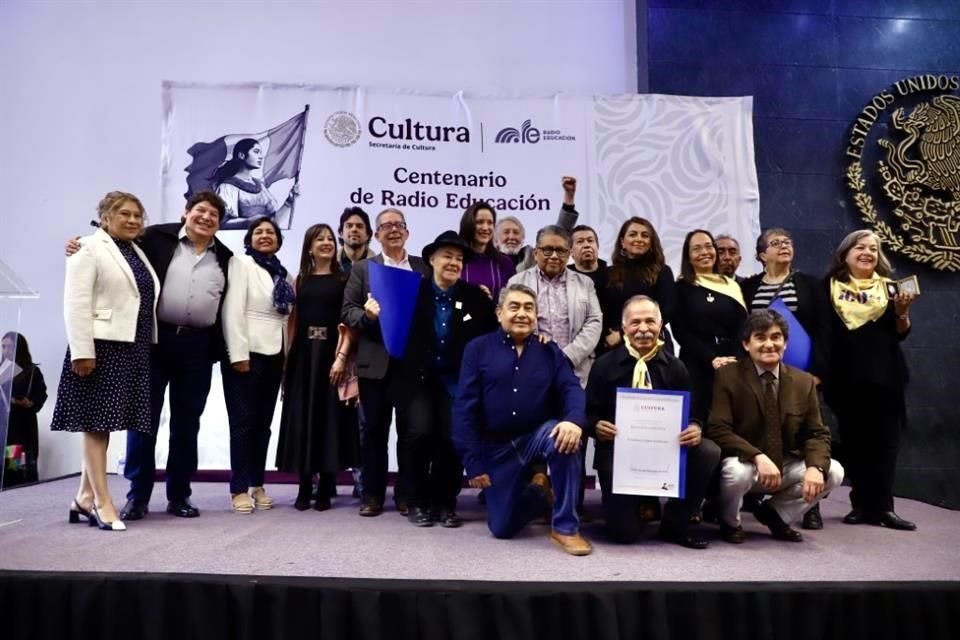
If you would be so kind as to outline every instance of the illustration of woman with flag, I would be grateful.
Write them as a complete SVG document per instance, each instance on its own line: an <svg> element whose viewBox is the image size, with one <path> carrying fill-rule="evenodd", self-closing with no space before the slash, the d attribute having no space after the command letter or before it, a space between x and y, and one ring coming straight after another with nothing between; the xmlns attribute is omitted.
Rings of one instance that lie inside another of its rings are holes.
<svg viewBox="0 0 960 640"><path fill-rule="evenodd" d="M251 219L264 216L275 219L281 227L288 228L287 222L294 202L299 195L299 188L297 182L292 186L285 202L281 206L262 178L253 175L263 167L264 154L258 140L251 138L244 138L235 144L231 159L218 168L214 177L214 183L217 194L226 202L226 214L220 227L227 229L245 229Z"/></svg>
<svg viewBox="0 0 960 640"><path fill-rule="evenodd" d="M187 151L193 160L186 168L187 199L198 192L208 190L216 191L226 204L226 214L221 223L220 228L246 230L251 220L265 216L276 222L280 228L290 229L295 201L299 194L299 176L304 146L309 105L305 105L303 112L272 128L258 133L229 133L209 142L195 142ZM280 204L269 189L280 180L293 180L293 184L284 202Z"/></svg>

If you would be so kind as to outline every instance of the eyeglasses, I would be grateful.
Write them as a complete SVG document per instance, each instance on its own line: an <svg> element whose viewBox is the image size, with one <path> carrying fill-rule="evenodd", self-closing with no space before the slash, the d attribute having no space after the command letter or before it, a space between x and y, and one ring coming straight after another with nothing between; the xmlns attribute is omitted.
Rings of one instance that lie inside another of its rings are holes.
<svg viewBox="0 0 960 640"><path fill-rule="evenodd" d="M541 252L544 256L549 257L556 255L562 257L569 254L569 249L565 248L555 247L537 247L537 250Z"/></svg>
<svg viewBox="0 0 960 640"><path fill-rule="evenodd" d="M776 239L768 242L768 247L772 247L777 249L790 247L794 244L791 239L784 238L782 239Z"/></svg>
<svg viewBox="0 0 960 640"><path fill-rule="evenodd" d="M404 222L384 222L379 225L377 230L381 231L406 230L408 225Z"/></svg>

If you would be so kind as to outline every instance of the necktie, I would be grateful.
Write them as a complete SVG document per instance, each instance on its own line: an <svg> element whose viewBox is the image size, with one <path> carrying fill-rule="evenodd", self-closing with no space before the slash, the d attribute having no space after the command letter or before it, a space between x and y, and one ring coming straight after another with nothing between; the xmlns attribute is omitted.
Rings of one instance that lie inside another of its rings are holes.
<svg viewBox="0 0 960 640"><path fill-rule="evenodd" d="M763 406L766 425L766 444L764 452L778 467L782 469L783 461L783 444L777 392L775 384L775 378L772 372L766 371L761 376L764 386L764 401Z"/></svg>

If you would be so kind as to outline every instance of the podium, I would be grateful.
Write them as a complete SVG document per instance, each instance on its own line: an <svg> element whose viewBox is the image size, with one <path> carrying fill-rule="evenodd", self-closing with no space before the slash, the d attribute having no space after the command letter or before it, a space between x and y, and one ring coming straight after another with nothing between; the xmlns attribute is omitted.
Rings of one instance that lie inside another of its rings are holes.
<svg viewBox="0 0 960 640"><path fill-rule="evenodd" d="M0 487L9 468L16 471L16 466L23 457L16 452L6 450L9 421L11 393L13 381L19 370L13 355L16 351L16 336L19 332L22 304L24 300L35 299L39 297L38 293L29 287L23 279L4 262L0 259L0 337L14 334L5 341L4 356L0 356L0 449L3 453L3 463L0 467Z"/></svg>

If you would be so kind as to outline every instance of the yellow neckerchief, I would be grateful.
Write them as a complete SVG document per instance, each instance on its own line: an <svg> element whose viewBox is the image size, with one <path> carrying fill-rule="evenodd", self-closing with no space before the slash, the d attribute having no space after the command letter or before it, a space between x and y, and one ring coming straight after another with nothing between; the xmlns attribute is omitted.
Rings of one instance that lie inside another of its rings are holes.
<svg viewBox="0 0 960 640"><path fill-rule="evenodd" d="M830 280L831 301L835 310L848 329L854 330L882 316L886 309L889 301L885 287L886 279L875 273L868 279L849 278L849 282L841 282L834 278Z"/></svg>
<svg viewBox="0 0 960 640"><path fill-rule="evenodd" d="M697 274L695 280L695 284L729 297L733 299L746 309L745 302L739 284L731 278L718 274Z"/></svg>
<svg viewBox="0 0 960 640"><path fill-rule="evenodd" d="M664 341L658 339L655 345L650 351L645 354L641 355L632 344L628 336L623 340L629 354L637 360L633 373L632 384L632 388L645 389L653 389L646 363L656 356L664 345Z"/></svg>

